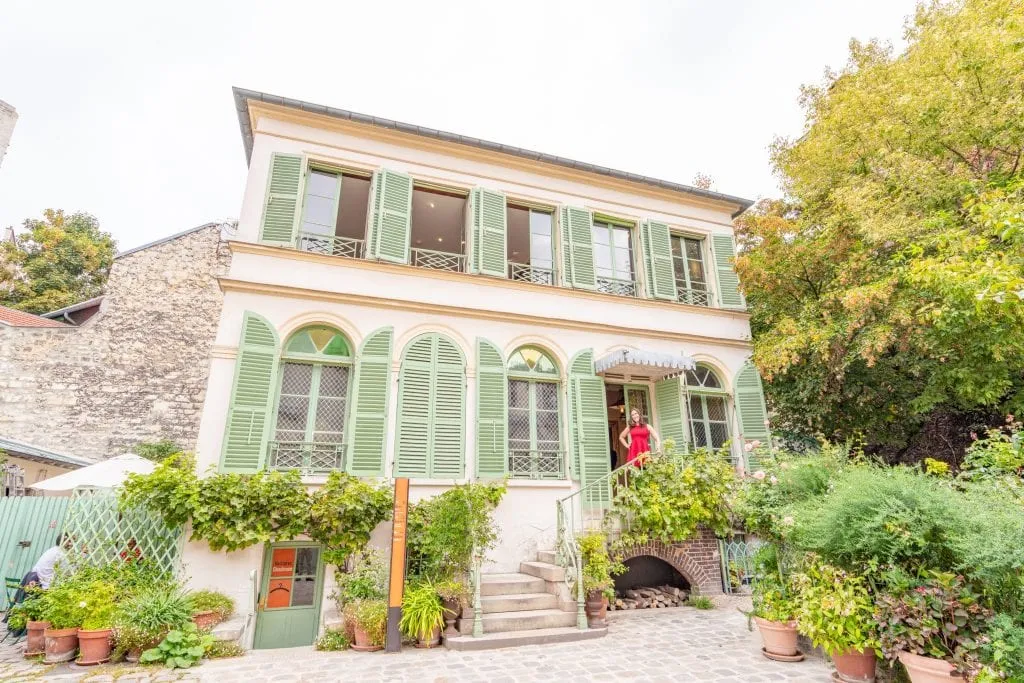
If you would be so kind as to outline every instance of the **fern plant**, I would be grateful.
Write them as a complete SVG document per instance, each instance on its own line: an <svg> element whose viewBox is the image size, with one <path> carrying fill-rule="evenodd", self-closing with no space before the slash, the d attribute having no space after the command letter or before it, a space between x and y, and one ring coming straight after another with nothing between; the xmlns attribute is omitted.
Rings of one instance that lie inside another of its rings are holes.
<svg viewBox="0 0 1024 683"><path fill-rule="evenodd" d="M434 631L444 626L444 611L442 601L434 585L428 581L406 587L402 605L403 611L399 626L404 634L417 638L423 642L431 641Z"/></svg>

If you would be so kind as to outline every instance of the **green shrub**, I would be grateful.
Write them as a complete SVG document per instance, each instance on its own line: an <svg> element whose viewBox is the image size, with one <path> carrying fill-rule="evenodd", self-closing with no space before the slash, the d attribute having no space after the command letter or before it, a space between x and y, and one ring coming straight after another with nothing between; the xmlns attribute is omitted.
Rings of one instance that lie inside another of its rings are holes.
<svg viewBox="0 0 1024 683"><path fill-rule="evenodd" d="M799 632L811 639L813 646L822 648L830 657L849 650L872 651L878 646L874 620L874 603L867 584L863 577L848 572L823 562L814 555L805 560L804 565L792 578L792 584L796 599L796 619Z"/></svg>
<svg viewBox="0 0 1024 683"><path fill-rule="evenodd" d="M209 611L213 612L222 620L226 619L232 615L235 608L233 599L219 592L211 590L200 590L190 593L188 596L193 614Z"/></svg>
<svg viewBox="0 0 1024 683"><path fill-rule="evenodd" d="M365 632L373 645L383 645L386 637L387 603L383 600L357 600L346 605L344 611L345 619Z"/></svg>
<svg viewBox="0 0 1024 683"><path fill-rule="evenodd" d="M1024 681L1024 627L1007 614L997 614L991 621L988 626L987 638L981 652L981 657L983 661L1006 679L1012 681Z"/></svg>
<svg viewBox="0 0 1024 683"><path fill-rule="evenodd" d="M351 568L348 572L337 571L335 575L337 586L336 590L332 595L338 606L339 612L343 610L345 605L358 600L383 600L386 596L386 588L388 580L388 567L380 550L376 548L367 548L363 553L353 558L351 562Z"/></svg>
<svg viewBox="0 0 1024 683"><path fill-rule="evenodd" d="M498 540L497 527L493 519L493 513L507 489L503 485L471 483L456 486L436 496L420 501L411 507L408 523L408 548L412 573L432 580L461 579L467 575L471 567L474 548L482 554L493 548Z"/></svg>
<svg viewBox="0 0 1024 683"><path fill-rule="evenodd" d="M423 641L430 641L435 629L444 627L443 608L441 600L434 585L429 580L414 584L407 585L403 595L402 608L402 615L399 626L400 630L405 634Z"/></svg>
<svg viewBox="0 0 1024 683"><path fill-rule="evenodd" d="M578 542L582 561L584 590L586 594L598 591L610 600L614 598L614 576L625 574L626 568L622 563L613 561L608 553L606 536L601 533L595 532L579 537Z"/></svg>
<svg viewBox="0 0 1024 683"><path fill-rule="evenodd" d="M23 604L11 606L7 613L7 630L11 632L19 632L25 628L28 620Z"/></svg>
<svg viewBox="0 0 1024 683"><path fill-rule="evenodd" d="M49 621L53 629L61 629L81 627L89 612L89 604L86 600L87 589L90 584L72 580L65 580L60 583L54 583L39 598L42 603L42 620Z"/></svg>
<svg viewBox="0 0 1024 683"><path fill-rule="evenodd" d="M119 605L114 617L115 642L119 648L127 650L142 647L152 646L154 642L159 642L169 631L180 629L191 623L192 606L188 596L179 589L168 589L159 587L138 594Z"/></svg>
<svg viewBox="0 0 1024 683"><path fill-rule="evenodd" d="M245 653L245 649L235 641L215 641L210 644L205 653L205 657L209 659L216 659L229 658L243 656Z"/></svg>
<svg viewBox="0 0 1024 683"><path fill-rule="evenodd" d="M715 605L711 599L705 596L695 595L691 595L685 604L700 610L709 610L714 609Z"/></svg>
<svg viewBox="0 0 1024 683"><path fill-rule="evenodd" d="M207 649L214 641L213 636L200 630L190 621L180 628L169 631L157 647L146 650L141 654L140 662L146 664L162 663L169 668L188 668L202 659Z"/></svg>
<svg viewBox="0 0 1024 683"><path fill-rule="evenodd" d="M96 630L112 628L116 611L117 588L113 584L100 581L94 581L87 584L82 594L83 602L85 602L85 613L80 627L87 630Z"/></svg>
<svg viewBox="0 0 1024 683"><path fill-rule="evenodd" d="M337 630L327 629L315 642L314 646L317 651L339 651L348 649L351 644L349 639L343 631Z"/></svg>
<svg viewBox="0 0 1024 683"><path fill-rule="evenodd" d="M309 536L325 546L324 561L342 567L348 558L366 546L372 532L377 525L390 518L393 500L392 493L386 486L371 483L343 472L334 471L330 473L325 484L312 493L309 511Z"/></svg>
<svg viewBox="0 0 1024 683"><path fill-rule="evenodd" d="M795 617L797 606L794 593L788 573L783 572L783 563L778 547L770 542L760 546L752 559L756 578L752 587L752 608L751 615L768 621L784 623L792 621Z"/></svg>

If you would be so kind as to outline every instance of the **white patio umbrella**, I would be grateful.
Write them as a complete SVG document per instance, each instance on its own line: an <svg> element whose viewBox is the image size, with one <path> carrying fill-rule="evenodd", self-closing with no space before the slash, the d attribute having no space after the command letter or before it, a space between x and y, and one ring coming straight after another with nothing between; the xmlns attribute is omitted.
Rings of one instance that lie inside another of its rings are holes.
<svg viewBox="0 0 1024 683"><path fill-rule="evenodd" d="M28 487L38 491L55 492L66 492L80 487L103 488L114 488L124 483L129 473L149 474L155 469L155 463L132 453L126 454L112 458L32 484Z"/></svg>

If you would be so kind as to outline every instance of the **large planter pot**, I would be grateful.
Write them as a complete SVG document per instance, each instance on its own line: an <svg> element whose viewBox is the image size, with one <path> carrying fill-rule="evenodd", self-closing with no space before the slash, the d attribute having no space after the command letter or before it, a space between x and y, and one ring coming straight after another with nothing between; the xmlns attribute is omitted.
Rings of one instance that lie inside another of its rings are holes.
<svg viewBox="0 0 1024 683"><path fill-rule="evenodd" d="M798 636L795 622L775 622L756 617L754 619L760 631L766 655L786 658L799 656L797 641Z"/></svg>
<svg viewBox="0 0 1024 683"><path fill-rule="evenodd" d="M430 648L437 647L441 642L441 627L435 627L432 631L428 639L425 640L418 637L415 647L420 648Z"/></svg>
<svg viewBox="0 0 1024 683"><path fill-rule="evenodd" d="M75 656L78 646L78 634L79 628L56 629L48 628L44 631L45 645L44 650L45 654L44 663L60 663L72 660Z"/></svg>
<svg viewBox="0 0 1024 683"><path fill-rule="evenodd" d="M203 630L210 630L221 621L219 614L213 611L205 611L194 614L191 619L198 629Z"/></svg>
<svg viewBox="0 0 1024 683"><path fill-rule="evenodd" d="M587 595L585 603L585 611L587 618L589 628L603 628L607 627L606 615L607 615L608 600L601 591L593 591Z"/></svg>
<svg viewBox="0 0 1024 683"><path fill-rule="evenodd" d="M877 657L874 650L849 650L838 654L832 657L839 679L845 683L871 683L875 680L876 662Z"/></svg>
<svg viewBox="0 0 1024 683"><path fill-rule="evenodd" d="M455 626L455 622L461 611L461 604L460 600L456 598L444 599L442 602L444 612L443 616L446 626L443 634L445 638L459 637L460 633Z"/></svg>
<svg viewBox="0 0 1024 683"><path fill-rule="evenodd" d="M112 629L85 630L78 630L78 641L80 653L76 663L80 665L95 665L108 661L111 654L111 643Z"/></svg>
<svg viewBox="0 0 1024 683"><path fill-rule="evenodd" d="M25 657L34 657L43 654L45 649L45 640L44 631L49 628L51 622L45 621L30 621L26 623L27 638L26 639L26 648L24 654Z"/></svg>
<svg viewBox="0 0 1024 683"><path fill-rule="evenodd" d="M351 649L362 652L368 652L377 651L383 649L383 645L374 644L370 636L357 623L354 628L355 643Z"/></svg>
<svg viewBox="0 0 1024 683"><path fill-rule="evenodd" d="M935 658L922 656L908 652L901 652L898 656L906 669L912 683L950 683L951 678L962 679L950 662Z"/></svg>

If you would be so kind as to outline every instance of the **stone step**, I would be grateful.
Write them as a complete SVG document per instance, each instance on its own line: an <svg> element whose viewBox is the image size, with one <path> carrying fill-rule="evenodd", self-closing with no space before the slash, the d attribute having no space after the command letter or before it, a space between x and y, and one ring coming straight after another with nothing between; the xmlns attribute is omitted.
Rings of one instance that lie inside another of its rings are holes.
<svg viewBox="0 0 1024 683"><path fill-rule="evenodd" d="M484 650L527 645L573 642L594 639L604 637L607 633L607 628L581 630L574 625L569 627L550 628L508 632L486 633L482 636L475 638L471 635L445 639L445 646L450 649L463 651Z"/></svg>
<svg viewBox="0 0 1024 683"><path fill-rule="evenodd" d="M533 575L518 573L498 573L494 574L483 574L481 578L481 596L510 595L532 593L541 593L546 591L546 585L544 579Z"/></svg>
<svg viewBox="0 0 1024 683"><path fill-rule="evenodd" d="M490 613L553 609L558 607L557 597L551 593L529 593L482 596L481 601L482 610L486 614Z"/></svg>
<svg viewBox="0 0 1024 683"><path fill-rule="evenodd" d="M211 632L214 640L219 641L237 642L241 637L244 630L246 620L245 617L235 617L229 619L214 626Z"/></svg>
<svg viewBox="0 0 1024 683"><path fill-rule="evenodd" d="M543 562L551 564L557 564L557 555L556 551L552 550L540 550L537 554L537 561Z"/></svg>
<svg viewBox="0 0 1024 683"><path fill-rule="evenodd" d="M522 562L520 565L520 572L552 582L560 582L565 580L565 573L563 568L554 564L538 561L533 562Z"/></svg>
<svg viewBox="0 0 1024 683"><path fill-rule="evenodd" d="M577 622L577 613L555 609L532 610L486 613L482 614L484 634L575 626ZM467 617L460 620L460 631L464 634L471 634L474 625L471 610Z"/></svg>

